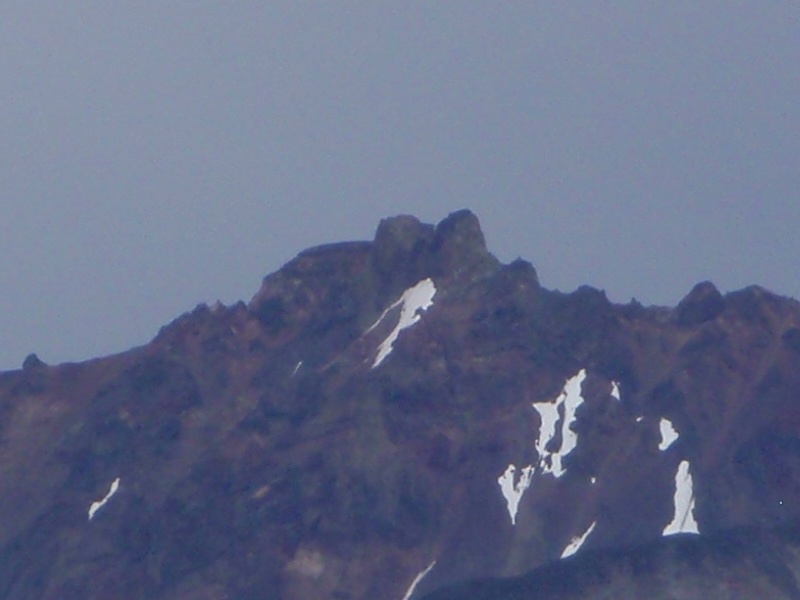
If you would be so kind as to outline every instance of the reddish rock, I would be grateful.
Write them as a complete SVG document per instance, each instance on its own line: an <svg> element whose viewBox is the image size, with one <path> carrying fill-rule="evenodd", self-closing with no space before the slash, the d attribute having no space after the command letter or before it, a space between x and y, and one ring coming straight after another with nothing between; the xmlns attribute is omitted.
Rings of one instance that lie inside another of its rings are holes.
<svg viewBox="0 0 800 600"><path fill-rule="evenodd" d="M306 250L265 280L249 304L200 306L167 325L145 346L84 363L49 366L28 358L22 370L0 374L0 598L161 598L402 599L418 577L413 599L441 589L441 598L518 597L554 598L629 597L715 597L711 589L737 589L729 598L795 597L795 538L781 532L800 519L800 304L755 287L723 296L709 283L699 284L675 309L612 304L602 292L585 286L568 295L544 289L530 263L519 260L504 266L489 253L475 215L461 210L434 227L406 215L381 221L375 241L334 244ZM663 538L665 528L676 521L682 485L675 476L686 462L694 493L685 499L700 533ZM685 574L678 592L666 585L669 572ZM462 587L465 581L482 577L505 581ZM748 537L759 541L758 552L744 548ZM667 445L661 436L674 429L678 438ZM376 361L380 347L392 350Z"/></svg>

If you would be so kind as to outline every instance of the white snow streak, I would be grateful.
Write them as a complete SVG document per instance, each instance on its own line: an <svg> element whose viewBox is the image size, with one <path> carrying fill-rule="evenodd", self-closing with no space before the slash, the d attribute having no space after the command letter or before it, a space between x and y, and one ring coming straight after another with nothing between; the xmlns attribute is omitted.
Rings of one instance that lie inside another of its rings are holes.
<svg viewBox="0 0 800 600"><path fill-rule="evenodd" d="M581 394L581 386L586 374L585 370L581 370L577 375L566 382L562 395L564 399L565 413L562 428L562 444L559 454L565 455L574 449L577 444L577 434L569 427L575 420L576 409L583 403L583 398ZM559 468L560 466L560 456L559 458Z"/></svg>
<svg viewBox="0 0 800 600"><path fill-rule="evenodd" d="M679 436L671 421L665 418L661 418L659 427L660 427L661 440L659 444L659 450L664 451L673 443L677 440Z"/></svg>
<svg viewBox="0 0 800 600"><path fill-rule="evenodd" d="M301 359L296 365L292 373L292 377L296 374L302 365L303 361Z"/></svg>
<svg viewBox="0 0 800 600"><path fill-rule="evenodd" d="M534 403L533 406L541 416L542 424L536 446L540 459L539 464L543 473L552 472L557 478L563 475L565 469L562 465L562 458L573 450L577 444L577 434L569 427L575 420L575 414L577 409L583 402L581 387L587 372L583 369L574 376L567 380L561 393L554 403L548 402ZM561 445L559 450L551 454L546 449L548 443L555 436L558 417L558 408L563 405L564 409L561 432Z"/></svg>
<svg viewBox="0 0 800 600"><path fill-rule="evenodd" d="M385 310L381 316L367 331L368 332L375 328L391 310L401 305L401 313L397 324L394 329L380 345L372 368L376 368L389 355L400 332L416 323L421 317L421 313L428 309L433 303L433 298L436 293L435 283L428 277L405 291L398 300Z"/></svg>
<svg viewBox="0 0 800 600"><path fill-rule="evenodd" d="M678 533L699 533L698 526L693 516L694 506L693 482L689 469L689 462L685 460L680 463L676 473L675 480L676 491L674 497L674 516L672 522L664 528L662 535L666 536Z"/></svg>
<svg viewBox="0 0 800 600"><path fill-rule="evenodd" d="M536 441L536 449L540 458L540 464L548 453L546 449L547 444L556 435L556 427L558 419L558 404L549 402L533 403L534 409L539 413L541 420L541 424L538 437Z"/></svg>
<svg viewBox="0 0 800 600"><path fill-rule="evenodd" d="M511 519L512 525L515 525L519 504L524 493L530 484L534 466L530 465L521 469L519 480L515 482L516 467L510 463L505 472L497 480L507 504L507 508Z"/></svg>
<svg viewBox="0 0 800 600"><path fill-rule="evenodd" d="M612 387L611 396L614 398L619 401L621 397L619 387L619 383L617 382L612 381Z"/></svg>
<svg viewBox="0 0 800 600"><path fill-rule="evenodd" d="M516 518L520 501L525 491L530 485L535 469L544 474L551 473L558 479L566 471L561 460L577 446L577 435L570 427L575 421L575 415L578 408L584 401L580 391L587 372L583 369L567 380L560 394L554 401L533 403L532 407L540 414L541 423L535 445L539 457L537 467L532 464L521 468L518 481L516 477L517 466L510 463L504 473L498 477L497 481L506 502L512 525L516 525ZM561 445L555 453L547 450L548 443L556 437L559 420L559 408L564 412L561 418ZM592 477L593 484L597 481Z"/></svg>
<svg viewBox="0 0 800 600"><path fill-rule="evenodd" d="M412 582L409 588L404 596L402 600L410 600L417 586L428 573L432 570L436 563L435 559L430 565L418 574Z"/></svg>
<svg viewBox="0 0 800 600"><path fill-rule="evenodd" d="M109 491L106 495L102 500L93 502L90 507L88 511L88 520L91 521L97 511L103 507L118 490L120 482L120 478L118 476L112 483L110 487Z"/></svg>
<svg viewBox="0 0 800 600"><path fill-rule="evenodd" d="M590 526L582 535L573 537L562 553L561 558L566 558L576 553L580 548L596 526L596 520Z"/></svg>

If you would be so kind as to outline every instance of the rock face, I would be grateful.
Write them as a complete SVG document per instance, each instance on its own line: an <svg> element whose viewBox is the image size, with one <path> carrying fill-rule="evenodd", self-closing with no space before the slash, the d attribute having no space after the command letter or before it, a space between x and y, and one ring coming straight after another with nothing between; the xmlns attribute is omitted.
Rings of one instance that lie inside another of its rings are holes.
<svg viewBox="0 0 800 600"><path fill-rule="evenodd" d="M164 327L151 343L121 354L81 363L50 366L30 357L20 369L0 376L0 598L302 599L537 598L798 598L800 498L800 304L755 287L723 296L709 283L699 284L675 309L611 304L602 292L584 286L569 295L543 289L532 266L521 259L504 266L489 253L475 215L461 210L433 227L407 215L382 221L373 242L353 242L308 249L265 280L249 304L209 308L202 305Z"/></svg>

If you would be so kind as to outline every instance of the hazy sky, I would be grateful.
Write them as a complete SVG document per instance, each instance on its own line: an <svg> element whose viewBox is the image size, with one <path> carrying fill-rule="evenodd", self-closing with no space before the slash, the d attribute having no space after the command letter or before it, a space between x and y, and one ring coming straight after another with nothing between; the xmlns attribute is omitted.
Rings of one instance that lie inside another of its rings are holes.
<svg viewBox="0 0 800 600"><path fill-rule="evenodd" d="M380 217L409 212L431 223L464 206L478 213L491 250L504 262L521 256L534 264L544 286L569 291L584 283L605 289L612 300L674 305L698 280L711 279L725 292L753 283L800 298L797 262L800 254L800 3L793 1L520 2L88 1L3 0L0 13L0 369L18 368L29 351L54 364L120 351L150 340L161 326L200 302L249 300L264 277L307 246L349 239L371 239Z"/></svg>

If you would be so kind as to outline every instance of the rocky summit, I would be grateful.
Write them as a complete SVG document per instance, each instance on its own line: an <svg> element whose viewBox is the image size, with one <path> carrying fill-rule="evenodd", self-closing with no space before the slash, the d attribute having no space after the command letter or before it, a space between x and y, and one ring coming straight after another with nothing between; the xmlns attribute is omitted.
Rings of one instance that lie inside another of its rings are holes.
<svg viewBox="0 0 800 600"><path fill-rule="evenodd" d="M724 295L709 282L700 283L674 308L611 304L603 292L585 286L567 295L541 286L533 265L520 259L503 265L488 251L476 216L460 210L434 226L405 215L381 221L374 241L333 244L306 250L265 280L249 303L197 307L163 328L150 343L113 356L53 367L30 355L19 370L0 375L0 599L467 600L492 599L546 600L587 598L722 599L800 598L800 304L755 286Z"/></svg>

